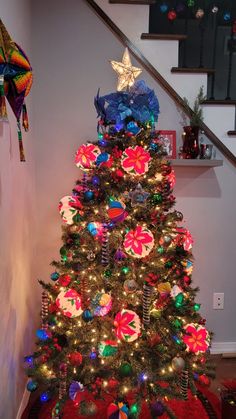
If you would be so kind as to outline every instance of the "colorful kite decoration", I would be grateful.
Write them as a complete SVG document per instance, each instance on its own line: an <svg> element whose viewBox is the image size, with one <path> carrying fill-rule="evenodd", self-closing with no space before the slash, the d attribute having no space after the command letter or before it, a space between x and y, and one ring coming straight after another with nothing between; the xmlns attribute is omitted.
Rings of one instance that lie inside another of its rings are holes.
<svg viewBox="0 0 236 419"><path fill-rule="evenodd" d="M26 55L19 45L12 40L2 21L0 19L0 119L4 120L7 116L5 102L5 97L6 97L10 105L17 120L18 134L20 157L20 161L25 161L25 158L22 140L20 117L22 116L23 127L27 132L29 127L26 106L24 102L25 98L29 93L31 88L33 79L32 72L32 68Z"/></svg>
<svg viewBox="0 0 236 419"><path fill-rule="evenodd" d="M145 227L139 225L133 230L131 230L125 235L125 239L123 244L126 252L127 253L133 257L138 258L142 258L147 256L151 251L154 245L154 239L153 235L151 231Z"/></svg>
<svg viewBox="0 0 236 419"><path fill-rule="evenodd" d="M89 222L87 225L87 229L92 236L97 237L101 237L103 232L103 223L97 222Z"/></svg>
<svg viewBox="0 0 236 419"><path fill-rule="evenodd" d="M98 347L99 353L100 355L105 357L112 356L116 354L118 350L118 345L116 341L109 340L105 340L100 342Z"/></svg>
<svg viewBox="0 0 236 419"><path fill-rule="evenodd" d="M164 298L168 297L171 292L171 286L169 282L163 282L158 284L157 289L161 297Z"/></svg>
<svg viewBox="0 0 236 419"><path fill-rule="evenodd" d="M91 303L93 310L92 309L94 316L105 316L111 310L112 306L112 299L111 295L106 293L100 292L98 292L92 300Z"/></svg>
<svg viewBox="0 0 236 419"><path fill-rule="evenodd" d="M130 310L123 309L123 310L117 313L114 320L114 325L116 329L115 331L117 338L121 340L125 340L127 342L132 342L138 338L140 334L140 328L141 326L139 317L134 311Z"/></svg>
<svg viewBox="0 0 236 419"><path fill-rule="evenodd" d="M75 402L76 402L80 401L81 395L80 393L84 391L84 389L83 384L77 381L72 381L69 388L69 397Z"/></svg>
<svg viewBox="0 0 236 419"><path fill-rule="evenodd" d="M111 221L116 222L122 222L126 218L128 214L125 210L125 206L126 207L124 203L120 201L111 200L109 203L109 208L107 212L109 217Z"/></svg>
<svg viewBox="0 0 236 419"><path fill-rule="evenodd" d="M109 405L107 411L107 419L126 419L128 418L129 410L126 404L125 405L122 401L120 402L114 403L114 402Z"/></svg>
<svg viewBox="0 0 236 419"><path fill-rule="evenodd" d="M176 229L177 235L175 239L176 244L179 246L181 246L182 245L185 251L187 251L191 250L193 243L193 239L191 234L190 231L185 228L181 227L177 227Z"/></svg>

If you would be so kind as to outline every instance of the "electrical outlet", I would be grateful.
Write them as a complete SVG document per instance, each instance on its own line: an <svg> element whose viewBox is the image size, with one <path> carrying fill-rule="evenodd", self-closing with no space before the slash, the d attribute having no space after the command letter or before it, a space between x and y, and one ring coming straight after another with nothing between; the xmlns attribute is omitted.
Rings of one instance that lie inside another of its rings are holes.
<svg viewBox="0 0 236 419"><path fill-rule="evenodd" d="M213 296L213 309L224 309L224 293L214 293Z"/></svg>

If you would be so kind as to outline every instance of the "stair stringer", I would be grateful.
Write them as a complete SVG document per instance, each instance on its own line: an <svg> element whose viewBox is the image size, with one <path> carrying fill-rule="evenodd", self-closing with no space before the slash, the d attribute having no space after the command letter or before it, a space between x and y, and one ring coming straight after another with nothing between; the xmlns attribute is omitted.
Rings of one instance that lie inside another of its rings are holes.
<svg viewBox="0 0 236 419"><path fill-rule="evenodd" d="M128 38L143 54L146 58L158 71L165 79L176 91L181 97L187 97L191 103L196 96L201 85L203 85L205 91L207 86L207 74L174 74L170 71L172 67L178 67L178 57L179 41L173 40L169 41L163 40L141 40L141 34L144 32L148 32L149 16L149 5L111 4L106 0L96 0L96 2L101 8Z"/></svg>
<svg viewBox="0 0 236 419"><path fill-rule="evenodd" d="M205 93L207 89L207 75L195 73L179 74L171 73L171 67L178 67L178 57L179 41L173 40L141 40L141 33L148 33L149 17L149 5L110 4L108 0L95 0L98 5L120 29L125 35L141 52L151 64L181 97L187 97L191 107L202 85ZM204 122L231 152L236 156L236 147L234 139L227 136L227 131L234 128L235 114L235 106L222 106L208 105L204 105L203 112Z"/></svg>

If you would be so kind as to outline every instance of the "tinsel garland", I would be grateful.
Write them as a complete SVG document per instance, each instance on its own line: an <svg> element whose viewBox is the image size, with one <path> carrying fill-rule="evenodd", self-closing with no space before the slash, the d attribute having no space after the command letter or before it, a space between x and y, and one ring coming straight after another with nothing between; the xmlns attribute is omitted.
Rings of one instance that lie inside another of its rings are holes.
<svg viewBox="0 0 236 419"><path fill-rule="evenodd" d="M20 156L20 161L25 161L24 149L23 144L22 137L21 124L19 118L17 121L17 126L18 140Z"/></svg>
<svg viewBox="0 0 236 419"><path fill-rule="evenodd" d="M102 258L101 262L103 266L105 266L109 264L109 250L108 233L108 227L106 223L103 223L102 241Z"/></svg>
<svg viewBox="0 0 236 419"><path fill-rule="evenodd" d="M150 308L152 292L152 288L150 285L146 284L144 284L143 287L143 322L145 326L148 326L150 323Z"/></svg>
<svg viewBox="0 0 236 419"><path fill-rule="evenodd" d="M62 363L59 368L60 372L60 376L59 391L59 400L61 400L66 396L67 392L67 364L63 363Z"/></svg>
<svg viewBox="0 0 236 419"><path fill-rule="evenodd" d="M42 329L46 330L48 327L47 320L49 309L48 311L49 305L49 298L48 293L44 290L42 293L41 306L42 306L41 310L42 328Z"/></svg>
<svg viewBox="0 0 236 419"><path fill-rule="evenodd" d="M83 172L82 185L82 189L83 193L85 193L87 189L87 173L85 172Z"/></svg>
<svg viewBox="0 0 236 419"><path fill-rule="evenodd" d="M0 75L0 120L3 121L7 120L7 115L6 102L4 90L4 75Z"/></svg>
<svg viewBox="0 0 236 419"><path fill-rule="evenodd" d="M180 381L180 383L181 393L185 401L186 400L188 399L188 370L183 370L181 374Z"/></svg>
<svg viewBox="0 0 236 419"><path fill-rule="evenodd" d="M86 309L89 303L88 298L87 291L88 293L88 280L87 275L83 275L80 280L80 287L81 303L83 311L85 309Z"/></svg>

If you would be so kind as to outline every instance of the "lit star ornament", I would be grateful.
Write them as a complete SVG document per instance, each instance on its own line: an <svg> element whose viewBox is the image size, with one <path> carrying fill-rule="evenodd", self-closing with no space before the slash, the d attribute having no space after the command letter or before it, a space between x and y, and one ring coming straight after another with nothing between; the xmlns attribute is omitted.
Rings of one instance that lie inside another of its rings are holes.
<svg viewBox="0 0 236 419"><path fill-rule="evenodd" d="M110 61L113 69L118 74L118 78L117 91L121 91L132 86L134 84L135 78L136 78L141 74L142 70L139 68L132 66L128 49L126 47L122 60L122 62Z"/></svg>

